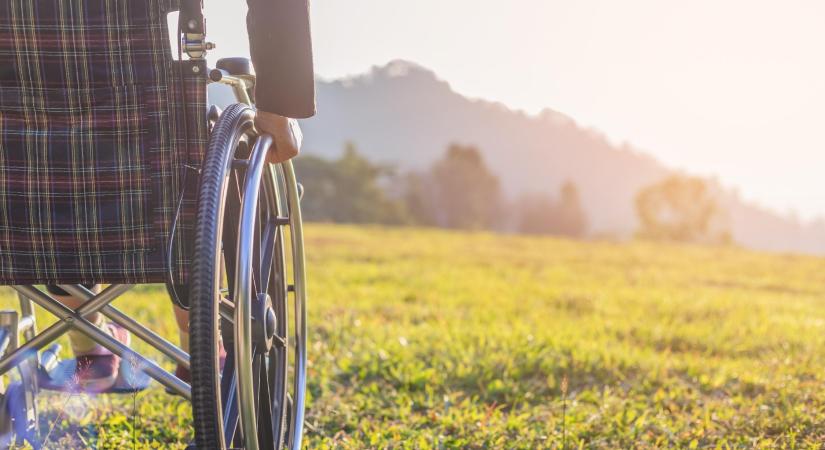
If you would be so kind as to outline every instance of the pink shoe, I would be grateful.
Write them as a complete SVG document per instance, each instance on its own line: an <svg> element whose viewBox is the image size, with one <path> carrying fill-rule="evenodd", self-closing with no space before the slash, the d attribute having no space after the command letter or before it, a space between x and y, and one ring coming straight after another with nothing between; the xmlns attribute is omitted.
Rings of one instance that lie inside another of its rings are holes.
<svg viewBox="0 0 825 450"><path fill-rule="evenodd" d="M76 356L76 366L73 380L81 390L89 392L102 392L111 388L116 383L120 364L120 357L113 354L107 349L99 345L96 349L87 354ZM102 330L126 346L130 344L130 336L127 330L113 323L107 323Z"/></svg>

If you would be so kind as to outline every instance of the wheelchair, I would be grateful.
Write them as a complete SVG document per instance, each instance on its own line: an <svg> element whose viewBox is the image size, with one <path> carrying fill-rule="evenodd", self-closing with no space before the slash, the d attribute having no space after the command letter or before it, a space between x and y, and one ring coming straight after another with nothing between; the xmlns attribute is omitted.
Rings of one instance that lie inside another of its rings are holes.
<svg viewBox="0 0 825 450"><path fill-rule="evenodd" d="M8 0L0 4L0 283L18 291L20 309L0 312L0 374L5 380L0 398L0 433L8 444L40 446L36 397L43 389L72 390L73 360L59 360L55 339L75 329L122 358L120 374L110 393L134 392L145 388L153 378L169 391L192 401L194 448L300 449L303 431L307 370L306 279L300 203L301 192L291 163L271 164L264 158L273 138L255 132L253 93L255 78L246 59L222 59L209 71L204 56L212 46L205 39L205 25L200 0ZM174 302L190 311L190 355L111 304L136 284L164 283ZM86 318L97 311L178 364L192 370L191 386L146 357L102 332ZM75 310L60 303L40 285L56 285L87 302ZM234 98L223 110L207 101L207 86L225 86ZM177 59L174 55L165 15L179 10ZM34 304L59 319L38 333ZM85 287L90 283L108 285L98 294ZM221 346L227 352L223 365L219 354Z"/></svg>

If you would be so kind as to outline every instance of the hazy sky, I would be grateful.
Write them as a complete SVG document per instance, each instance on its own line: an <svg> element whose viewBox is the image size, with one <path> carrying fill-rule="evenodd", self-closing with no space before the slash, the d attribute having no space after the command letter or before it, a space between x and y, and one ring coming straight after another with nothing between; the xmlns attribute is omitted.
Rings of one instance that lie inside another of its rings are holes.
<svg viewBox="0 0 825 450"><path fill-rule="evenodd" d="M319 77L333 78L360 73L396 58L412 60L432 69L464 95L500 101L510 106L536 113L546 106L569 115L582 124L603 130L614 142L626 141L670 165L701 174L717 174L726 184L738 187L744 196L783 211L796 210L803 218L825 213L825 54L825 1L694 0L690 1L648 0L316 0L312 3L316 69ZM232 25L241 23L245 14L242 0L206 0L210 37L219 44L218 54L246 53L245 36L230 32Z"/></svg>

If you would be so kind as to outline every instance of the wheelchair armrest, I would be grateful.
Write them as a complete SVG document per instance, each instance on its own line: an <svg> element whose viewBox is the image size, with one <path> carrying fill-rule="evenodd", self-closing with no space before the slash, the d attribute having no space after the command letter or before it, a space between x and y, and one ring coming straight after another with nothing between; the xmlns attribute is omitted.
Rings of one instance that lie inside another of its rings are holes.
<svg viewBox="0 0 825 450"><path fill-rule="evenodd" d="M242 57L229 57L219 59L216 64L216 68L227 72L228 74L237 76L252 75L252 69L251 62L248 58Z"/></svg>

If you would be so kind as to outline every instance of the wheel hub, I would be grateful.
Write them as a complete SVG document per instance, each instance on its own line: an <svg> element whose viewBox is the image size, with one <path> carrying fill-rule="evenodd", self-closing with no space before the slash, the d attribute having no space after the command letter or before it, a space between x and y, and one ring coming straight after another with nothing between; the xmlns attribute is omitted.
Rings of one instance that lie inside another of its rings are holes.
<svg viewBox="0 0 825 450"><path fill-rule="evenodd" d="M277 318L274 311L271 306L266 309L265 315L265 330L267 339L271 339L274 335L276 331L277 322Z"/></svg>
<svg viewBox="0 0 825 450"><path fill-rule="evenodd" d="M266 353L271 349L277 329L277 318L272 303L271 297L265 293L260 293L257 297L253 308L252 319L252 337L255 347L259 353Z"/></svg>

